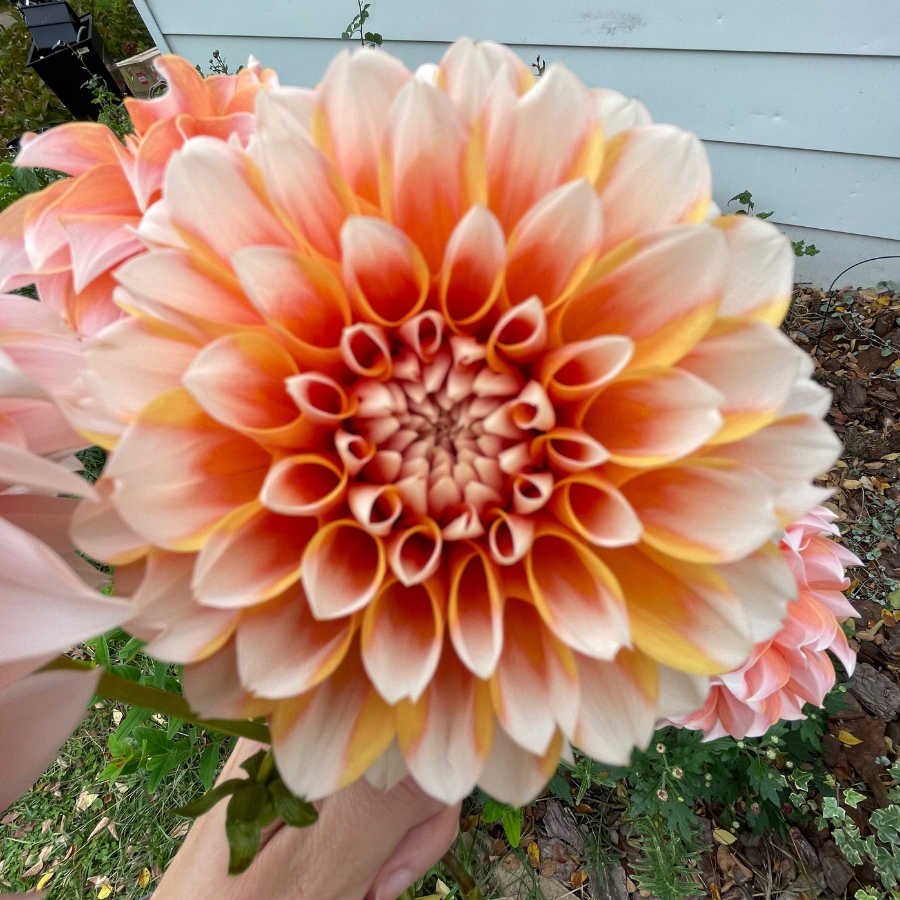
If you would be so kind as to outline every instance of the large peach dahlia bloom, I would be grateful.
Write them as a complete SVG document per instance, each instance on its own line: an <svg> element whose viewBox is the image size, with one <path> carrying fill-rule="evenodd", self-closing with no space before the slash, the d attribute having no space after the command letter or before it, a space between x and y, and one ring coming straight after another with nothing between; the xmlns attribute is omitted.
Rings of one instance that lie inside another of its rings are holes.
<svg viewBox="0 0 900 900"><path fill-rule="evenodd" d="M759 643L746 663L733 672L713 678L710 693L702 710L676 719L674 723L704 731L707 740L728 735L738 738L763 735L779 720L803 719L803 704L821 705L835 681L835 672L827 652L832 651L851 675L857 660L838 622L857 614L842 592L851 584L844 571L846 567L862 564L856 556L828 536L839 534L832 511L818 506L786 529L780 548L794 575L798 588L798 597L789 606L784 626L770 639Z"/></svg>
<svg viewBox="0 0 900 900"><path fill-rule="evenodd" d="M137 609L131 627L159 658L185 663L185 693L204 716L268 715L281 776L300 795L320 798L363 774L386 782L408 770L433 796L452 802L478 784L503 801L521 803L537 793L571 743L600 759L623 764L661 718L701 707L710 676L732 670L776 632L797 587L776 543L781 530L819 501L810 478L830 465L839 445L821 420L828 396L810 380L810 362L777 329L791 296L791 248L774 227L751 217L718 217L711 209L709 168L700 140L673 127L652 125L643 107L610 91L589 92L564 66L550 66L540 81L506 48L464 40L415 74L379 50L340 54L314 91L275 87L257 92L251 132L223 140L209 133L188 137L166 163L158 196L133 229L142 247L115 269L115 302L125 315L86 342L83 371L64 399L79 433L111 450L109 469L76 514L73 533L84 552L117 565L117 587Z"/></svg>

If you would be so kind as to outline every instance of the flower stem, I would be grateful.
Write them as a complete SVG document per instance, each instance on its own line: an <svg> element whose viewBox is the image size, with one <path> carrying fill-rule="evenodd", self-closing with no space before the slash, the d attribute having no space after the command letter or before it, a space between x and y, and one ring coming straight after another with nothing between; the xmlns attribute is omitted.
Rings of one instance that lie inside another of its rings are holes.
<svg viewBox="0 0 900 900"><path fill-rule="evenodd" d="M98 695L110 700L153 711L169 717L174 717L201 727L238 737L245 737L266 744L272 743L268 727L264 724L248 720L204 720L195 715L184 698L180 694L135 682L105 671L101 676L97 691ZM78 661L61 655L45 666L43 670L86 670L94 667L89 663Z"/></svg>
<svg viewBox="0 0 900 900"><path fill-rule="evenodd" d="M460 861L450 849L442 858L441 862L456 882L459 889L462 900L484 900L476 881L466 870Z"/></svg>

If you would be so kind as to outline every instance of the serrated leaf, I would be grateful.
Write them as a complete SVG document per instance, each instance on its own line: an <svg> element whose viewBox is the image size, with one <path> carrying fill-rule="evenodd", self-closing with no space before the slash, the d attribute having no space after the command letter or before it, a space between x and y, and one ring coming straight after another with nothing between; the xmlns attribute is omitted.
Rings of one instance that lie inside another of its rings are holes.
<svg viewBox="0 0 900 900"><path fill-rule="evenodd" d="M277 813L289 826L303 828L315 823L318 817L318 813L313 805L293 795L279 778L269 783L268 790Z"/></svg>
<svg viewBox="0 0 900 900"><path fill-rule="evenodd" d="M864 742L846 730L840 730L837 736L839 741L845 745L852 746L863 743Z"/></svg>
<svg viewBox="0 0 900 900"><path fill-rule="evenodd" d="M230 848L229 875L235 875L244 872L250 865L259 849L260 837L260 825L256 822L226 821L226 833Z"/></svg>
<svg viewBox="0 0 900 900"><path fill-rule="evenodd" d="M713 831L714 840L719 844L724 845L733 844L737 839L735 835L726 829L718 828Z"/></svg>
<svg viewBox="0 0 900 900"><path fill-rule="evenodd" d="M39 179L32 168L24 167L14 167L13 178L18 187L25 193L31 193L41 190L41 185Z"/></svg>
<svg viewBox="0 0 900 900"><path fill-rule="evenodd" d="M205 790L210 790L214 782L219 760L219 746L216 744L210 744L201 753L199 765L199 774Z"/></svg>
<svg viewBox="0 0 900 900"><path fill-rule="evenodd" d="M201 797L187 805L173 810L175 814L188 818L196 818L212 809L221 800L231 795L247 782L243 779L229 779L207 792Z"/></svg>

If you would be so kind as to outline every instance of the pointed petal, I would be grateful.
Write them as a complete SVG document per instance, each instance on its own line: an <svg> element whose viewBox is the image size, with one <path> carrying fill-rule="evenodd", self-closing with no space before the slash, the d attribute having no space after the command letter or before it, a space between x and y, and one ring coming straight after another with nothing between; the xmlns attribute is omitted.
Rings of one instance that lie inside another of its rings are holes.
<svg viewBox="0 0 900 900"><path fill-rule="evenodd" d="M531 549L525 560L527 576L537 610L548 627L562 642L578 651L599 659L612 659L622 646L630 645L628 618L617 581L609 570L590 549L565 528L548 523L539 526Z"/></svg>
<svg viewBox="0 0 900 900"><path fill-rule="evenodd" d="M670 125L642 125L621 132L609 141L598 183L600 196L604 210L604 244L609 250L638 234L652 232L675 224L702 221L711 198L712 188L710 167L703 144L696 135Z"/></svg>
<svg viewBox="0 0 900 900"><path fill-rule="evenodd" d="M544 355L539 363L538 377L550 396L558 401L571 402L596 394L597 390L615 378L629 362L634 352L634 344L629 337L618 335L601 335L587 340L568 343Z"/></svg>
<svg viewBox="0 0 900 900"><path fill-rule="evenodd" d="M631 365L665 365L677 362L706 332L715 317L723 287L726 256L725 243L718 230L707 225L689 225L664 230L646 239L621 264L609 271L610 260L601 259L595 266L595 274L587 276L586 285L562 308L555 330L563 344L608 334L624 334L636 343Z"/></svg>
<svg viewBox="0 0 900 900"><path fill-rule="evenodd" d="M279 773L292 792L309 800L320 799L357 780L384 753L396 734L394 715L369 682L360 664L358 651L352 649L336 672L313 690L293 700L280 703L270 719L275 757Z"/></svg>
<svg viewBox="0 0 900 900"><path fill-rule="evenodd" d="M516 743L501 729L497 729L488 761L478 778L478 785L492 797L511 806L524 806L538 796L557 768L563 748L563 738L558 730L545 755L533 755Z"/></svg>
<svg viewBox="0 0 900 900"><path fill-rule="evenodd" d="M641 522L623 495L615 487L593 472L582 472L557 482L551 502L551 509L561 522L585 540L596 546L607 547L625 546L639 542L642 532Z"/></svg>

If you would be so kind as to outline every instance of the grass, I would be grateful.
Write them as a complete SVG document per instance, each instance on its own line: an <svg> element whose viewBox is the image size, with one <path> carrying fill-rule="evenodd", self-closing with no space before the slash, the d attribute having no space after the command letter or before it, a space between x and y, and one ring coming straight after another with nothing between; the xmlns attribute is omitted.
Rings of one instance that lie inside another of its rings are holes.
<svg viewBox="0 0 900 900"><path fill-rule="evenodd" d="M187 821L172 815L170 811L195 799L204 790L196 766L180 766L164 778L154 794L147 790L148 773L140 772L111 783L99 779L110 760L106 739L115 731L122 707L108 701L94 703L80 729L68 742L33 790L6 811L0 831L2 854L0 861L0 890L25 891L45 886L53 900L72 900L107 896L131 900L145 896L178 848L187 832Z"/></svg>

